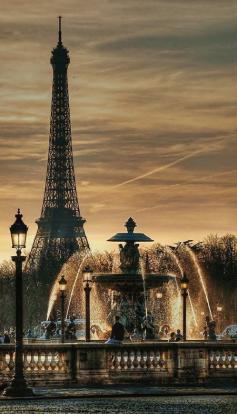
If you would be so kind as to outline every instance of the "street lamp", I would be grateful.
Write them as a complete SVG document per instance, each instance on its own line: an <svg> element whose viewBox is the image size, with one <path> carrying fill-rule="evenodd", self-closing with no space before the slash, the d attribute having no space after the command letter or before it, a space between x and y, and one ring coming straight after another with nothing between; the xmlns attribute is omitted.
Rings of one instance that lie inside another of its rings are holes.
<svg viewBox="0 0 237 414"><path fill-rule="evenodd" d="M180 280L181 284L181 290L183 298L183 340L186 341L186 329L187 315L186 302L188 294L188 289L189 281L185 273L183 275Z"/></svg>
<svg viewBox="0 0 237 414"><path fill-rule="evenodd" d="M222 317L221 319L222 313L221 315L223 308L223 307L219 305L217 305L217 321L218 329L220 332L221 326L221 321Z"/></svg>
<svg viewBox="0 0 237 414"><path fill-rule="evenodd" d="M64 343L65 337L65 318L64 314L65 300L66 295L65 293L67 282L65 279L64 275L62 275L60 280L59 281L59 287L61 295L60 294L61 300L61 342Z"/></svg>
<svg viewBox="0 0 237 414"><path fill-rule="evenodd" d="M22 263L25 261L26 257L21 255L21 249L26 247L26 239L28 228L22 220L22 215L19 208L15 217L16 219L10 228L12 243L12 248L16 248L16 256L12 256L12 260L15 264L16 269L15 273L15 277L16 315L16 332L15 355L15 374L9 386L5 390L3 394L6 396L19 397L27 397L33 395L33 390L28 386L24 376L23 349L23 292L22 269Z"/></svg>
<svg viewBox="0 0 237 414"><path fill-rule="evenodd" d="M93 270L88 266L87 265L83 271L83 282L85 294L85 303L86 323L86 333L85 331L86 342L89 342L90 340L90 294L92 287L93 279L92 281L92 276Z"/></svg>

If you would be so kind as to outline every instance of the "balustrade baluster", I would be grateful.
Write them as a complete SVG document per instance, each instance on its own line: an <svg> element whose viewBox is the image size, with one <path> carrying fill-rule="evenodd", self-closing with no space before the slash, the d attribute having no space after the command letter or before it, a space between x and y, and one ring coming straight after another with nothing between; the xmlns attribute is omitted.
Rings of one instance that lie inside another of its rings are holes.
<svg viewBox="0 0 237 414"><path fill-rule="evenodd" d="M152 349L150 352L150 369L154 369L154 365L155 357L154 352Z"/></svg>
<svg viewBox="0 0 237 414"><path fill-rule="evenodd" d="M121 370L124 370L125 364L124 356L124 352L122 349L121 353L121 357L120 364Z"/></svg>
<svg viewBox="0 0 237 414"><path fill-rule="evenodd" d="M154 358L153 363L154 369L157 369L159 367L159 363L160 355L159 351L155 351L154 354Z"/></svg>
<svg viewBox="0 0 237 414"><path fill-rule="evenodd" d="M146 357L145 359L146 354L144 350L141 351L141 356L140 365L142 369L144 369L146 361Z"/></svg>
<svg viewBox="0 0 237 414"><path fill-rule="evenodd" d="M1 352L0 357L0 368L1 372L5 372L8 366L7 362L6 361L6 354Z"/></svg>
<svg viewBox="0 0 237 414"><path fill-rule="evenodd" d="M237 368L237 354L233 352L232 355L232 361L231 365L233 369Z"/></svg>
<svg viewBox="0 0 237 414"><path fill-rule="evenodd" d="M147 351L143 351L143 357L144 365L143 365L146 370L147 367L147 361L148 355Z"/></svg>
<svg viewBox="0 0 237 414"><path fill-rule="evenodd" d="M57 366L57 352L54 351L50 354L52 355L51 360L50 366L53 372L56 368Z"/></svg>
<svg viewBox="0 0 237 414"><path fill-rule="evenodd" d="M31 373L32 372L34 372L35 366L36 365L35 362L35 353L36 352L32 351L30 352L29 353L30 357L30 361L29 365Z"/></svg>
<svg viewBox="0 0 237 414"><path fill-rule="evenodd" d="M220 357L220 367L225 369L226 367L227 369L227 364L226 353L223 351Z"/></svg>
<svg viewBox="0 0 237 414"><path fill-rule="evenodd" d="M28 369L29 364L27 358L27 351L24 351L23 354L23 365L24 371L27 371Z"/></svg>
<svg viewBox="0 0 237 414"><path fill-rule="evenodd" d="M49 371L50 369L50 361L49 359L51 354L49 354L46 350L45 353L45 361L44 363L45 371Z"/></svg>
<svg viewBox="0 0 237 414"><path fill-rule="evenodd" d="M151 368L151 358L150 351L147 352L146 366L148 370Z"/></svg>
<svg viewBox="0 0 237 414"><path fill-rule="evenodd" d="M140 369L141 367L141 351L138 349L136 353L137 357L136 359L137 363L137 369Z"/></svg>
<svg viewBox="0 0 237 414"><path fill-rule="evenodd" d="M61 373L61 371L65 371L65 367L64 364L65 366L64 354L60 352L58 354L58 369Z"/></svg>
<svg viewBox="0 0 237 414"><path fill-rule="evenodd" d="M127 366L129 371L132 367L132 361L131 357L132 351L129 350L128 353Z"/></svg>
<svg viewBox="0 0 237 414"><path fill-rule="evenodd" d="M166 351L165 353L165 351L161 351L160 353L160 357L159 364L160 368L165 368L167 363Z"/></svg>
<svg viewBox="0 0 237 414"><path fill-rule="evenodd" d="M120 369L120 365L121 355L120 351L115 351L115 359L114 366L115 370L119 370Z"/></svg>
<svg viewBox="0 0 237 414"><path fill-rule="evenodd" d="M214 358L215 356L213 352L210 352L209 357L209 365L210 369L213 369L214 367Z"/></svg>
<svg viewBox="0 0 237 414"><path fill-rule="evenodd" d="M134 358L133 365L134 369L137 369L139 365L138 356L138 352L136 349L134 352Z"/></svg>
<svg viewBox="0 0 237 414"><path fill-rule="evenodd" d="M37 355L38 355L37 365L37 369L39 373L42 371L43 366L42 355L41 351L38 351Z"/></svg>
<svg viewBox="0 0 237 414"><path fill-rule="evenodd" d="M128 364L127 366L128 362L128 352L126 349L124 352L124 370L127 370L128 368Z"/></svg>
<svg viewBox="0 0 237 414"><path fill-rule="evenodd" d="M15 364L14 360L15 356L15 355L14 351L10 351L9 354L9 361L7 365L8 365L8 368L9 372L12 372L14 368Z"/></svg>
<svg viewBox="0 0 237 414"><path fill-rule="evenodd" d="M114 370L115 368L115 352L110 352L109 355L109 369L110 369Z"/></svg>

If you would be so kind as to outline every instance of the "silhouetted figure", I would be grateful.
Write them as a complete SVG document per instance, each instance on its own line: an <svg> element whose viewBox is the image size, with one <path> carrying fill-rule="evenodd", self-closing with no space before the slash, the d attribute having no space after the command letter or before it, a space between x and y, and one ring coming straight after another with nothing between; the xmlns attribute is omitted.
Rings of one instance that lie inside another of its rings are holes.
<svg viewBox="0 0 237 414"><path fill-rule="evenodd" d="M171 332L170 335L169 343L170 342L175 342L176 340L176 336L175 332Z"/></svg>
<svg viewBox="0 0 237 414"><path fill-rule="evenodd" d="M207 326L204 327L203 336L204 340L207 341L208 337L208 333Z"/></svg>
<svg viewBox="0 0 237 414"><path fill-rule="evenodd" d="M10 337L7 332L4 333L3 342L6 344L10 343Z"/></svg>
<svg viewBox="0 0 237 414"><path fill-rule="evenodd" d="M215 327L216 329L216 322L214 321L210 321L208 327L208 339L211 341L216 341L217 337L216 339Z"/></svg>
<svg viewBox="0 0 237 414"><path fill-rule="evenodd" d="M175 340L176 342L184 340L183 339L183 337L179 328L177 331Z"/></svg>
<svg viewBox="0 0 237 414"><path fill-rule="evenodd" d="M110 339L107 342L106 340L106 344L119 344L123 341L125 332L125 329L123 325L119 322L120 318L118 315L115 319L116 321L112 328Z"/></svg>
<svg viewBox="0 0 237 414"><path fill-rule="evenodd" d="M66 329L65 335L66 337L66 339L73 340L77 339L76 338L76 327L73 316L71 319L70 317L70 322Z"/></svg>
<svg viewBox="0 0 237 414"><path fill-rule="evenodd" d="M46 332L45 337L47 339L49 339L55 334L56 330L57 326L56 328L56 323L51 319L49 324L46 328Z"/></svg>
<svg viewBox="0 0 237 414"><path fill-rule="evenodd" d="M216 337L215 328L216 330L216 322L213 320L211 321L209 316L206 316L205 321L206 319L206 327L205 327L207 331L207 339L211 341L216 341L217 338Z"/></svg>
<svg viewBox="0 0 237 414"><path fill-rule="evenodd" d="M142 325L143 333L143 339L147 339L147 340L156 338L155 337L155 332L154 319L150 312L147 313L149 314L145 317L144 318Z"/></svg>
<svg viewBox="0 0 237 414"><path fill-rule="evenodd" d="M29 338L33 338L32 332L29 328L26 335L26 338L31 339Z"/></svg>

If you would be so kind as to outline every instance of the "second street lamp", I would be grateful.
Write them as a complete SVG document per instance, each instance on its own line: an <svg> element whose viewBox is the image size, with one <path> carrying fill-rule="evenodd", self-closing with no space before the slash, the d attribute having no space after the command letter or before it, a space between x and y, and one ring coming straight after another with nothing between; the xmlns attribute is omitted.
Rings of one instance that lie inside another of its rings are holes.
<svg viewBox="0 0 237 414"><path fill-rule="evenodd" d="M188 293L188 289L189 281L185 273L180 280L181 284L181 293L183 297L183 340L186 341L187 334L186 332L186 328L187 322L186 324L187 318L187 313L186 304Z"/></svg>
<svg viewBox="0 0 237 414"><path fill-rule="evenodd" d="M217 328L220 333L222 322L222 315L223 307L219 305L217 305Z"/></svg>
<svg viewBox="0 0 237 414"><path fill-rule="evenodd" d="M65 317L64 313L65 303L66 294L65 293L67 282L64 276L65 275L62 275L60 280L59 281L59 287L61 295L60 294L61 302L61 342L64 343L65 337Z"/></svg>
<svg viewBox="0 0 237 414"><path fill-rule="evenodd" d="M12 259L16 266L15 279L16 314L16 333L15 356L15 373L10 385L5 389L4 394L5 396L18 397L27 397L33 395L33 391L27 384L24 375L23 348L23 291L22 268L22 263L25 261L26 257L21 255L21 249L26 247L26 239L28 228L22 220L22 215L19 208L15 217L16 219L14 223L10 228L12 243L12 248L16 248L16 256L12 256Z"/></svg>
<svg viewBox="0 0 237 414"><path fill-rule="evenodd" d="M93 282L92 279L92 274L93 272L89 266L88 266L84 269L83 274L83 282L85 294L85 303L86 323L86 329L85 336L86 342L89 342L90 340L90 294L92 287Z"/></svg>

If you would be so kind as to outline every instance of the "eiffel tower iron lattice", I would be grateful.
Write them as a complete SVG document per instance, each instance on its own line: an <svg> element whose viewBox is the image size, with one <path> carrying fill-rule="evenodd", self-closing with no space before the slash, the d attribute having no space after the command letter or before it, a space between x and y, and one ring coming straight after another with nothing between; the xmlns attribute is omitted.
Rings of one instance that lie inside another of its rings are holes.
<svg viewBox="0 0 237 414"><path fill-rule="evenodd" d="M42 282L50 283L52 280L50 269L54 269L54 273L61 267L74 252L79 251L89 250L89 244L83 227L85 220L81 217L77 195L74 170L71 133L70 115L67 72L70 61L68 50L63 46L61 30L61 17L59 17L59 22L58 45L52 50L51 63L53 70L53 79L51 112L49 146L47 171L45 189L41 217L36 221L38 228L25 269L29 273L33 273L37 272Z"/></svg>

